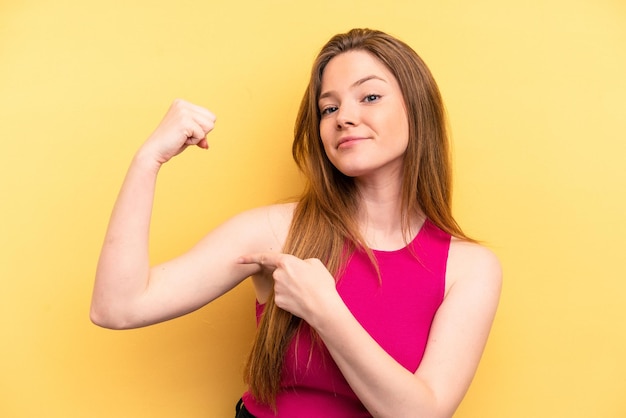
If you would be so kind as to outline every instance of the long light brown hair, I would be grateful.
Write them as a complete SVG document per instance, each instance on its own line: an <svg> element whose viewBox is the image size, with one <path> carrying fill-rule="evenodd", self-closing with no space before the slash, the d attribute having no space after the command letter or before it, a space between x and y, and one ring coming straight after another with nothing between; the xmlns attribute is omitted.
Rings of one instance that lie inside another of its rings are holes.
<svg viewBox="0 0 626 418"><path fill-rule="evenodd" d="M347 51L356 50L368 52L385 64L397 80L404 99L409 128L409 141L404 157L401 201L403 233L408 237L411 220L422 214L441 229L459 238L468 239L453 218L451 211L451 169L445 112L440 93L432 75L422 59L405 43L383 32L366 29L354 29L346 33L334 36L322 49L314 63L309 84L302 100L296 122L292 153L296 163L306 178L306 185L295 211L283 251L304 259L317 258L323 261L330 272L337 278L343 266L346 252L359 248L368 250L360 233L355 216L359 207L359 195L353 178L346 176L333 166L325 154L319 132L320 116L318 101L324 69L332 58ZM271 296L266 305L245 370L245 380L256 399L275 408L275 401L279 388L285 350L302 320L277 307Z"/></svg>

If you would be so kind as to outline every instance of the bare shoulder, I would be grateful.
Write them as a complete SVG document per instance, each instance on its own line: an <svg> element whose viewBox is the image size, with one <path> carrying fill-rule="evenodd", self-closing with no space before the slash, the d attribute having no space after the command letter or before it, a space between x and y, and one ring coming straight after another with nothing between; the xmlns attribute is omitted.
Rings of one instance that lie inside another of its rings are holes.
<svg viewBox="0 0 626 418"><path fill-rule="evenodd" d="M460 239L452 238L449 251L446 275L446 291L444 299L434 318L422 363L416 373L428 382L433 391L453 411L462 399L468 388L476 371L495 316L500 297L502 277L500 263L496 255L487 247Z"/></svg>
<svg viewBox="0 0 626 418"><path fill-rule="evenodd" d="M207 254L218 254L218 258L225 257L235 259L243 254L270 251L280 251L284 243L289 230L295 204L279 204L259 207L247 210L235 215L211 231L192 249L191 253L198 255L198 260L208 260Z"/></svg>
<svg viewBox="0 0 626 418"><path fill-rule="evenodd" d="M453 237L450 246L447 268L446 281L446 293L454 286L462 283L467 286L477 286L482 288L486 287L491 289L499 294L502 280L502 271L500 261L494 252L485 246L475 243L459 239Z"/></svg>
<svg viewBox="0 0 626 418"><path fill-rule="evenodd" d="M276 251L280 251L284 243L290 227L296 203L286 203L284 204L277 204L259 207L245 211L234 217L231 221L238 223L241 227L246 229L248 234L257 234L264 237L271 246L263 250Z"/></svg>
<svg viewBox="0 0 626 418"><path fill-rule="evenodd" d="M272 226L289 229L293 216L294 210L297 205L296 201L290 203L276 204L264 207L264 209L268 215L268 220Z"/></svg>

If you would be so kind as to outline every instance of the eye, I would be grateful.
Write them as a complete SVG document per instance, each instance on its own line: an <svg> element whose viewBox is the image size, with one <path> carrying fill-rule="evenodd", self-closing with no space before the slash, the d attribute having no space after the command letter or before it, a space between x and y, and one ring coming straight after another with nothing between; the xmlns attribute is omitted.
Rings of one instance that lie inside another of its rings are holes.
<svg viewBox="0 0 626 418"><path fill-rule="evenodd" d="M324 116L328 115L336 111L338 107L334 106L328 106L322 109L321 110L321 115Z"/></svg>
<svg viewBox="0 0 626 418"><path fill-rule="evenodd" d="M367 94L363 99L363 101L368 103L370 102L374 102L380 99L381 97L381 95L375 94Z"/></svg>

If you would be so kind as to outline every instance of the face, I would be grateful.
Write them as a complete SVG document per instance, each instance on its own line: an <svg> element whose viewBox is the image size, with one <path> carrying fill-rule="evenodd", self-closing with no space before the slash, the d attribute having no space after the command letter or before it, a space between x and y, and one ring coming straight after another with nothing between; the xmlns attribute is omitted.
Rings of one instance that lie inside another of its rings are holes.
<svg viewBox="0 0 626 418"><path fill-rule="evenodd" d="M334 166L344 174L351 177L359 177L385 175L401 176L403 157L408 144L408 121L403 96L396 79L386 66L370 53L363 51L349 51L336 56L329 61L322 75L320 95L318 102L321 115L320 126L320 134L326 154Z"/></svg>

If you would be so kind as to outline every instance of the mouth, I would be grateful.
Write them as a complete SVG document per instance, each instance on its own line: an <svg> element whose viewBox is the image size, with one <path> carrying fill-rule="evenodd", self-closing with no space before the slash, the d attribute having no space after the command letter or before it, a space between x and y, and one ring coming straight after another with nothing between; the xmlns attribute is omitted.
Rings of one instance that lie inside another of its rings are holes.
<svg viewBox="0 0 626 418"><path fill-rule="evenodd" d="M367 138L362 137L352 136L347 136L339 139L337 143L337 147L338 149L344 147L346 147L356 142L366 139Z"/></svg>

